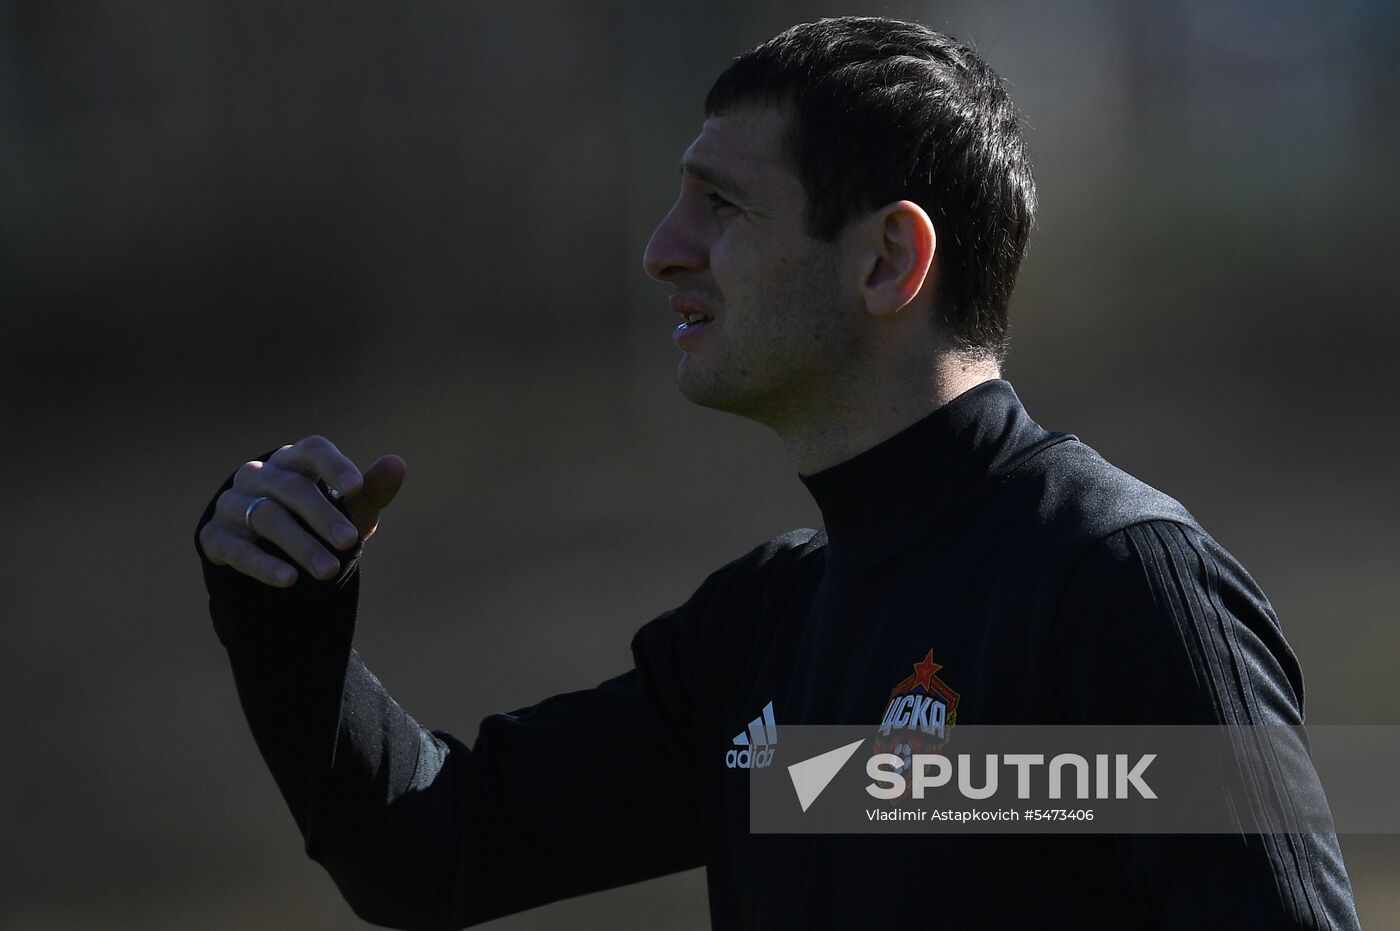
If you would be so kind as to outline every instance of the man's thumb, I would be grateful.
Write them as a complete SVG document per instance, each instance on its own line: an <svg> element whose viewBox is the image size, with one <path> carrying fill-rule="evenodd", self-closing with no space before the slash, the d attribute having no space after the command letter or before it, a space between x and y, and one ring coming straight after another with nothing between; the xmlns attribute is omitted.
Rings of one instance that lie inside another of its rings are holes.
<svg viewBox="0 0 1400 931"><path fill-rule="evenodd" d="M387 455L379 458L363 473L363 483L361 489L346 501L347 512L359 530L362 539L368 539L377 527L379 515L393 500L406 478L406 465L403 459L395 455Z"/></svg>

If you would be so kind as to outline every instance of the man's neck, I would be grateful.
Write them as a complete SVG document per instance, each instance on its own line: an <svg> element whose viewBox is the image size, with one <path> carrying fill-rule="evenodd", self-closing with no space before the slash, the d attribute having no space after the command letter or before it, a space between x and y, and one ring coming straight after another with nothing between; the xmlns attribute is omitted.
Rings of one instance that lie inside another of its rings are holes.
<svg viewBox="0 0 1400 931"><path fill-rule="evenodd" d="M958 360L937 369L932 378L920 388L911 389L908 385L892 385L885 389L866 393L859 403L846 402L830 407L803 423L788 425L778 432L788 454L801 475L812 475L845 461L889 439L978 384L1000 377L999 366L993 361L972 361Z"/></svg>

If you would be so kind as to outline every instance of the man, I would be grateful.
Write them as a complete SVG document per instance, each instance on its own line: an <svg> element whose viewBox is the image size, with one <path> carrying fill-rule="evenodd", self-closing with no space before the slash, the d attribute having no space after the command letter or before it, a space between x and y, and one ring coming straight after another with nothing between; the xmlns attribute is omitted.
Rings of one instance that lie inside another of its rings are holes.
<svg viewBox="0 0 1400 931"><path fill-rule="evenodd" d="M877 723L893 697L937 692L960 723L1300 723L1302 676L1263 592L1178 503L1112 467L1072 436L1042 430L999 374L1007 336L1007 306L1034 212L1034 188L1017 118L999 80L969 48L917 25L849 17L795 27L736 60L710 91L704 128L681 160L681 194L646 248L646 271L674 287L680 388L691 401L756 419L776 431L822 511L825 530L786 533L712 573L686 603L644 625L633 640L635 668L596 687L483 721L473 746L422 728L392 700L351 649L361 547L404 480L403 461L387 455L362 472L323 438L309 438L242 466L209 506L197 533L214 616L254 735L315 857L364 919L400 927L457 927L569 896L705 864L715 927L855 927L918 914L949 928L1357 927L1349 886L1334 836L760 836L748 832L747 775L732 752L748 724Z"/></svg>

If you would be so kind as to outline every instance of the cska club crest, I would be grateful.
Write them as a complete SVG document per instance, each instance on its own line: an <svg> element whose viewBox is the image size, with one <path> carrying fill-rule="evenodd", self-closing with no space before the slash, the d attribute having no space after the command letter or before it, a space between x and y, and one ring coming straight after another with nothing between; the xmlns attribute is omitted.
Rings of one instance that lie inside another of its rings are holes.
<svg viewBox="0 0 1400 931"><path fill-rule="evenodd" d="M876 753L891 753L909 759L913 754L937 752L947 740L956 721L959 697L938 675L943 666L935 662L931 648L924 658L913 666L913 673L893 687L879 729L875 749Z"/></svg>

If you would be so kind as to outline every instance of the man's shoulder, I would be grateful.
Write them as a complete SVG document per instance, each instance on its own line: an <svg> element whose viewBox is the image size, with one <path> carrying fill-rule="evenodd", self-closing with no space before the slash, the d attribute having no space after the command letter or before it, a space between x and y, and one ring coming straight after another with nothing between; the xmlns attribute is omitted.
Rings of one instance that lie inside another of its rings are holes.
<svg viewBox="0 0 1400 931"><path fill-rule="evenodd" d="M827 542L826 531L807 528L799 528L782 533L760 544L723 567L719 572L752 585L768 585L820 559Z"/></svg>
<svg viewBox="0 0 1400 931"><path fill-rule="evenodd" d="M759 544L710 573L687 604L697 607L708 607L731 598L749 599L756 592L769 589L784 579L790 579L799 574L802 567L812 565L826 545L825 531L809 529L794 529L781 534Z"/></svg>
<svg viewBox="0 0 1400 931"><path fill-rule="evenodd" d="M685 603L656 617L638 631L632 642L637 659L687 655L689 664L713 676L716 669L733 671L725 658L744 654L764 627L760 620L769 614L768 608L794 595L809 571L819 566L826 539L824 531L797 529L773 537L712 572Z"/></svg>
<svg viewBox="0 0 1400 931"><path fill-rule="evenodd" d="M745 558L753 562L756 567L772 563L803 559L820 551L826 544L826 534L824 530L805 528L798 528L780 534L754 548Z"/></svg>
<svg viewBox="0 0 1400 931"><path fill-rule="evenodd" d="M1195 517L1180 501L1108 461L1098 451L1071 435L1063 442L1055 443L1026 460L1008 477L1005 486L1008 501L1033 506L1035 520L1058 539L1078 538L1089 544L1130 526L1150 521L1167 521L1201 529Z"/></svg>

